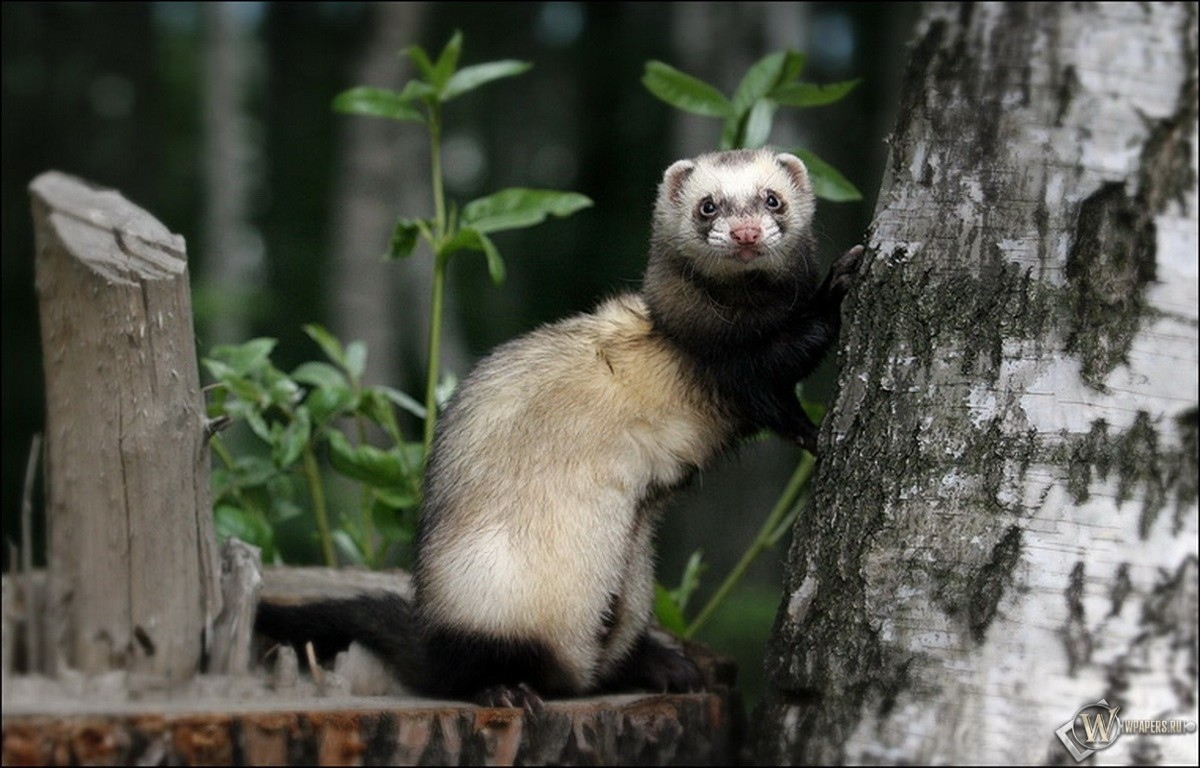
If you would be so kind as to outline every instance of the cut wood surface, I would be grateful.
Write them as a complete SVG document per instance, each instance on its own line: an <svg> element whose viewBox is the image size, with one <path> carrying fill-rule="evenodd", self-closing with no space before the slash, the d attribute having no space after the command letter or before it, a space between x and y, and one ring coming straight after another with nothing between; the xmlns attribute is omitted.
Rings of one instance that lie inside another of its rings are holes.
<svg viewBox="0 0 1200 768"><path fill-rule="evenodd" d="M401 765L542 764L565 765L728 765L735 761L729 712L714 694L616 696L549 703L541 716L534 718L517 709L480 708L457 703L374 700L310 702L309 706L293 708L244 704L192 712L146 708L138 712L64 716L4 717L4 764L108 764Z"/></svg>

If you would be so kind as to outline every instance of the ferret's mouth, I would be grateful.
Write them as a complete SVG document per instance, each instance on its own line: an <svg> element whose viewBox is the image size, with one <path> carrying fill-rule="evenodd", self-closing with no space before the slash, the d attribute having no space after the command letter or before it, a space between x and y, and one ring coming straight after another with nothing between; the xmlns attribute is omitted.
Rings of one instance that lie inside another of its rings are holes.
<svg viewBox="0 0 1200 768"><path fill-rule="evenodd" d="M733 252L733 257L745 264L750 263L766 255L765 251L761 249L750 247L741 248Z"/></svg>

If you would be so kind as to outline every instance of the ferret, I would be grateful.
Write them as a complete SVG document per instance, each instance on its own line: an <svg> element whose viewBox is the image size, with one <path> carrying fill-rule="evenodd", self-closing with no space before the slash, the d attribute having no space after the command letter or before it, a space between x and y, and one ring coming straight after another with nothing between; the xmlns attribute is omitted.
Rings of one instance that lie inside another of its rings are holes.
<svg viewBox="0 0 1200 768"><path fill-rule="evenodd" d="M817 431L801 407L794 387L816 367L838 334L841 302L861 261L862 247L849 249L819 283L812 225L815 202L806 167L796 156L763 149L711 153L673 163L664 173L655 202L648 264L641 292L610 297L593 311L547 325L498 347L465 378L445 410L429 456L417 539L413 602L381 594L291 607L262 603L255 626L269 637L296 642L312 640L325 655L356 640L382 657L406 686L429 696L472 700L484 705L540 708L543 698L617 690L688 691L702 688L701 674L690 659L652 634L655 524L669 495L746 435L767 428L814 451Z"/></svg>

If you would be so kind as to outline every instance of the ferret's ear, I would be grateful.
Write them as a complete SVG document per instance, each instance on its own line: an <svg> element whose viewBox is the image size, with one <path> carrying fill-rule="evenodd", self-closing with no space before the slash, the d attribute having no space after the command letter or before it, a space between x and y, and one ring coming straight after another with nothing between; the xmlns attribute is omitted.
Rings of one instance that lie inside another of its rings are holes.
<svg viewBox="0 0 1200 768"><path fill-rule="evenodd" d="M787 171L795 187L799 191L804 191L810 188L809 178L807 169L803 162L795 155L788 153L780 153L775 156L776 161Z"/></svg>
<svg viewBox="0 0 1200 768"><path fill-rule="evenodd" d="M695 166L693 161L684 159L677 161L667 168L664 174L662 184L670 199L676 203L681 202L683 186L694 170Z"/></svg>

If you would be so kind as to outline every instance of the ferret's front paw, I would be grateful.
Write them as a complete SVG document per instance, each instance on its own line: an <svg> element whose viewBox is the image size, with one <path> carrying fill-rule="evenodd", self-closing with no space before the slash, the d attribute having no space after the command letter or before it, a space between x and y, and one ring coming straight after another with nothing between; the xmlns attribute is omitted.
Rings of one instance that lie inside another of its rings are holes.
<svg viewBox="0 0 1200 768"><path fill-rule="evenodd" d="M862 263L865 250L862 245L856 245L848 250L836 260L830 269L828 280L830 291L836 295L843 296L856 279L858 271Z"/></svg>

